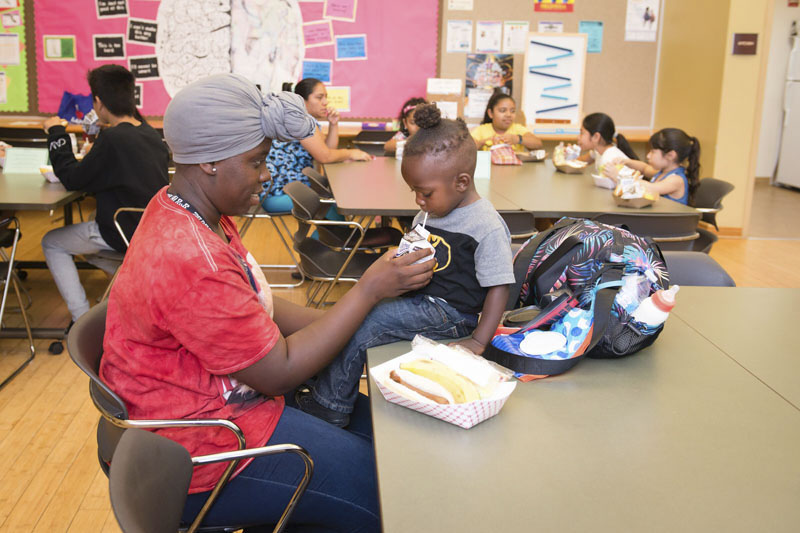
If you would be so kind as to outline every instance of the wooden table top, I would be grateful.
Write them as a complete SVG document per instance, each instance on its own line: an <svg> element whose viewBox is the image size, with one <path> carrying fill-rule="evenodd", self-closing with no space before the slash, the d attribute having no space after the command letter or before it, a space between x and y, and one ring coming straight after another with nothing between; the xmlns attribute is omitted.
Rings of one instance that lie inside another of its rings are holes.
<svg viewBox="0 0 800 533"><path fill-rule="evenodd" d="M518 385L498 415L467 430L385 401L370 377L370 392L384 533L415 531L459 532L498 531L742 531L795 531L800 521L800 453L800 411L694 328L681 314L673 314L657 342L635 355L615 360L585 360L563 375ZM370 368L408 351L410 343L398 343L368 350ZM727 287L719 304L747 305L753 293ZM701 287L689 299L680 297L677 309L689 307L696 298L709 301L718 295ZM768 336L758 348L769 356L785 342ZM750 327L738 330L738 339L753 333ZM789 324L788 317L774 317L778 323Z"/></svg>
<svg viewBox="0 0 800 533"><path fill-rule="evenodd" d="M75 191L67 191L61 183L48 183L41 174L20 174L14 173L8 174L0 173L0 208L14 210L52 210L60 207L79 198L82 193Z"/></svg>

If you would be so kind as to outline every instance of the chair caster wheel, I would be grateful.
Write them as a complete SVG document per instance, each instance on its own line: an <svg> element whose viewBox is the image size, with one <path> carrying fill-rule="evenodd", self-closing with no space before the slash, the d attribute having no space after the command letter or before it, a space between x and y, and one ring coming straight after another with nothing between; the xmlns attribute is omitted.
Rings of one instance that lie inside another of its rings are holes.
<svg viewBox="0 0 800 533"><path fill-rule="evenodd" d="M17 275L20 280L26 280L28 276L28 272L23 270L19 270L18 272L17 270Z"/></svg>
<svg viewBox="0 0 800 533"><path fill-rule="evenodd" d="M62 353L64 349L63 344L61 341L55 341L50 344L48 348L48 352L52 355L58 355Z"/></svg>

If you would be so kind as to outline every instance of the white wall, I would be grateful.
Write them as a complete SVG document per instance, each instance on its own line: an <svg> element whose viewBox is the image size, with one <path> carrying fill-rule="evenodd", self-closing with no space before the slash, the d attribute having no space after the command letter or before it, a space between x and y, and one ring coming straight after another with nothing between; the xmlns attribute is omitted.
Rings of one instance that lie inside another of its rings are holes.
<svg viewBox="0 0 800 533"><path fill-rule="evenodd" d="M790 49L789 34L792 21L797 19L800 32L800 7L788 7L786 0L775 0L773 22L764 94L762 117L756 172L756 177L767 177L772 176L778 156L780 130L783 114L782 108L786 67ZM764 47L766 42L759 45Z"/></svg>

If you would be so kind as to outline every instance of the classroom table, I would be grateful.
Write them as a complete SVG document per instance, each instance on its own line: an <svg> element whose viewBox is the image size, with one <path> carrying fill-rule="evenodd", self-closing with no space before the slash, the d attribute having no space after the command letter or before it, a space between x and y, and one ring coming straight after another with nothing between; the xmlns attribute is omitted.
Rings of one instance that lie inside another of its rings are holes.
<svg viewBox="0 0 800 533"><path fill-rule="evenodd" d="M591 166L581 174L565 174L556 171L550 159L542 162L519 165L491 165L491 178L474 180L479 194L490 201L498 211L508 211L519 210L531 212L537 217L591 217L603 213L627 213L678 214L696 213L695 209L664 198L659 199L653 206L642 209L622 207L616 205L609 190L594 186L590 173L595 167ZM325 168L339 212L346 215L413 215L419 210L400 172L400 160L389 157L379 157L369 162L352 162L326 165Z"/></svg>
<svg viewBox="0 0 800 533"><path fill-rule="evenodd" d="M370 389L380 500L384 532L585 531L797 531L800 516L800 410L738 362L746 357L738 348L716 345L684 317L691 314L673 313L658 341L638 354L617 360L585 360L567 373L529 383L520 383L498 415L467 430L385 401L370 377ZM752 300L754 292L733 288L718 289L694 288L679 295L679 310L714 301L740 308ZM409 350L409 343L398 343L368 350L368 365L372 367ZM767 338L759 352L782 351L785 341ZM753 333L750 327L731 330L732 343ZM789 306L799 292L780 297ZM790 327L787 315L772 318ZM773 294L762 291L756 299L769 299Z"/></svg>
<svg viewBox="0 0 800 533"><path fill-rule="evenodd" d="M793 335L793 328L799 325L800 313L800 289L774 288L711 288L683 287L677 295L678 304L673 312L704 337L733 358L740 365L800 410L800 350L798 338Z"/></svg>

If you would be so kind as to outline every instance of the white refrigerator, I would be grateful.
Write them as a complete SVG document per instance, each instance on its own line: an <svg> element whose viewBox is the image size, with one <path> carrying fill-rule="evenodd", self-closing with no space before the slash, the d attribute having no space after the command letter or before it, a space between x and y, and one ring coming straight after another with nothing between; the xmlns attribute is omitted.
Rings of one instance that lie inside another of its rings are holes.
<svg viewBox="0 0 800 533"><path fill-rule="evenodd" d="M778 163L776 169L774 182L785 185L800 188L800 37L794 36L792 40L792 46L787 67L784 98L784 116Z"/></svg>

